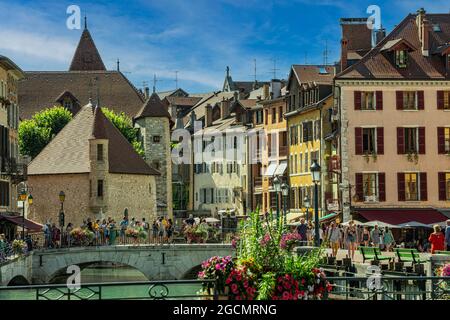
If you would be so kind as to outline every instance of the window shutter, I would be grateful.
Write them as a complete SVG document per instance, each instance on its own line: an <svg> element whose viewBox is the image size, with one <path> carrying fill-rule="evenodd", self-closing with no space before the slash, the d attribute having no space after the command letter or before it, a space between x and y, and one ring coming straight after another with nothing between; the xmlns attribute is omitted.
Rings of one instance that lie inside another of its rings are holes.
<svg viewBox="0 0 450 320"><path fill-rule="evenodd" d="M362 128L358 127L355 127L355 154L358 155L362 155L363 153L362 133Z"/></svg>
<svg viewBox="0 0 450 320"><path fill-rule="evenodd" d="M418 104L418 109L420 110L424 110L424 91L419 91L417 92Z"/></svg>
<svg viewBox="0 0 450 320"><path fill-rule="evenodd" d="M398 201L405 201L405 178L404 173L397 173L398 187Z"/></svg>
<svg viewBox="0 0 450 320"><path fill-rule="evenodd" d="M376 110L383 110L383 92L381 91L376 91Z"/></svg>
<svg viewBox="0 0 450 320"><path fill-rule="evenodd" d="M355 176L355 193L357 197L358 200L356 201L362 201L364 200L363 183L363 174L361 173L356 173Z"/></svg>
<svg viewBox="0 0 450 320"><path fill-rule="evenodd" d="M419 133L419 154L425 154L426 150L425 143L425 127L419 127L418 131Z"/></svg>
<svg viewBox="0 0 450 320"><path fill-rule="evenodd" d="M396 109L399 110L403 110L403 91L396 91Z"/></svg>
<svg viewBox="0 0 450 320"><path fill-rule="evenodd" d="M384 154L384 128L382 127L378 127L377 130L377 154L380 155Z"/></svg>
<svg viewBox="0 0 450 320"><path fill-rule="evenodd" d="M427 173L425 172L421 172L420 175L420 200L423 201L427 201Z"/></svg>
<svg viewBox="0 0 450 320"><path fill-rule="evenodd" d="M403 154L405 153L404 138L404 128L398 127L397 128L397 153L399 154Z"/></svg>
<svg viewBox="0 0 450 320"><path fill-rule="evenodd" d="M385 182L385 173L378 173L378 179L379 197L379 201L382 202L386 201L386 197Z"/></svg>
<svg viewBox="0 0 450 320"><path fill-rule="evenodd" d="M437 109L444 109L444 91L437 91Z"/></svg>
<svg viewBox="0 0 450 320"><path fill-rule="evenodd" d="M354 109L357 110L361 110L361 91L354 91Z"/></svg>
<svg viewBox="0 0 450 320"><path fill-rule="evenodd" d="M438 182L439 196L439 200L442 201L446 201L446 185L445 176L445 172L439 172L438 175Z"/></svg>
<svg viewBox="0 0 450 320"><path fill-rule="evenodd" d="M445 154L445 128L443 127L439 127L437 128L438 142L438 154Z"/></svg>

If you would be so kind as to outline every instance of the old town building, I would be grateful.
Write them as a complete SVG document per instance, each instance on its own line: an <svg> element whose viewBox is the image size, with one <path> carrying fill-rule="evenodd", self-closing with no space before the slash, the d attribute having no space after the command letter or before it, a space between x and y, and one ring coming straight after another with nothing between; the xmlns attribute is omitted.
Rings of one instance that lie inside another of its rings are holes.
<svg viewBox="0 0 450 320"><path fill-rule="evenodd" d="M441 213L450 211L450 112L450 46L450 14L428 14L421 8L416 14L409 14L383 39L366 55L337 75L335 80L336 116L340 125L340 154L342 161L342 182L343 202L351 205L344 208L344 221L350 220L352 216L396 224L414 220L425 224L446 220Z"/></svg>

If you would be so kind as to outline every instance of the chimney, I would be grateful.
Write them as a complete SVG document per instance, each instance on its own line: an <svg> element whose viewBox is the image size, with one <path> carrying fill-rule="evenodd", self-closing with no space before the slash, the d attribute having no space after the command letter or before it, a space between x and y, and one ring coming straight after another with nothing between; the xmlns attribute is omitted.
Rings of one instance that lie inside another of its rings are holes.
<svg viewBox="0 0 450 320"><path fill-rule="evenodd" d="M348 40L346 39L342 39L341 42L341 71L345 70L347 68L348 60L347 62L348 50Z"/></svg>
<svg viewBox="0 0 450 320"><path fill-rule="evenodd" d="M205 109L205 127L208 127L212 125L212 106L209 104L208 104Z"/></svg>
<svg viewBox="0 0 450 320"><path fill-rule="evenodd" d="M230 101L224 99L221 103L221 115L223 119L228 118L230 114Z"/></svg>
<svg viewBox="0 0 450 320"><path fill-rule="evenodd" d="M386 30L385 28L381 28L375 31L375 45L377 45L385 38L386 34Z"/></svg>
<svg viewBox="0 0 450 320"><path fill-rule="evenodd" d="M272 99L276 99L281 96L281 81L277 79L272 79L270 85L270 94Z"/></svg>
<svg viewBox="0 0 450 320"><path fill-rule="evenodd" d="M429 21L425 18L424 17L422 31L423 32L422 37L422 54L425 56L429 56L429 40L431 29L431 25Z"/></svg>
<svg viewBox="0 0 450 320"><path fill-rule="evenodd" d="M234 91L233 101L236 102L239 100L239 92L238 91Z"/></svg>
<svg viewBox="0 0 450 320"><path fill-rule="evenodd" d="M150 95L149 94L149 87L146 87L144 88L145 92L145 99L148 99Z"/></svg>

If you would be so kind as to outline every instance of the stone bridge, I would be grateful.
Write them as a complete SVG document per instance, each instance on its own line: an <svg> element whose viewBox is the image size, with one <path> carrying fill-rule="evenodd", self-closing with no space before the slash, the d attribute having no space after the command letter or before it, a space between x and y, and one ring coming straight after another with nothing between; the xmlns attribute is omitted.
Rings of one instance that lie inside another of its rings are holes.
<svg viewBox="0 0 450 320"><path fill-rule="evenodd" d="M149 245L127 246L79 247L61 249L33 251L30 255L16 259L0 267L0 286L31 283L36 284L43 284L51 282L55 277L67 274L67 268L72 265L77 265L82 269L95 263L106 262L127 265L140 271L150 280L175 280L192 278L202 262L212 256L234 255L234 250L230 244L176 244L172 245Z"/></svg>

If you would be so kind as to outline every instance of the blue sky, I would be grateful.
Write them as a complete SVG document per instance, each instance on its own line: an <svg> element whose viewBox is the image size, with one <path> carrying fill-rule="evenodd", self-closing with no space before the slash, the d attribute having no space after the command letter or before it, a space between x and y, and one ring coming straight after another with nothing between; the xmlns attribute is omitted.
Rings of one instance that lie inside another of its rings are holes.
<svg viewBox="0 0 450 320"><path fill-rule="evenodd" d="M429 12L449 12L450 6L448 0L419 1L413 0L376 1L322 0L187 0L83 1L78 0L62 1L0 0L0 54L10 57L24 70L64 70L68 69L82 30L69 30L66 26L67 6L77 4L88 17L88 26L107 68L114 69L116 59L120 58L122 71L139 88L145 80L151 87L154 73L163 81L157 83L157 91L175 89L175 71L179 71L179 86L191 92L201 92L220 89L222 85L226 66L230 66L233 80L253 80L254 60L256 58L258 80L267 80L272 77L274 65L273 59L276 59L277 78L286 78L291 64L305 63L305 54L308 63L323 64L323 52L327 42L329 53L329 62L337 61L339 54L340 28L339 17L368 17L367 9L370 4L380 6L382 24L390 31L406 15L423 6Z"/></svg>

